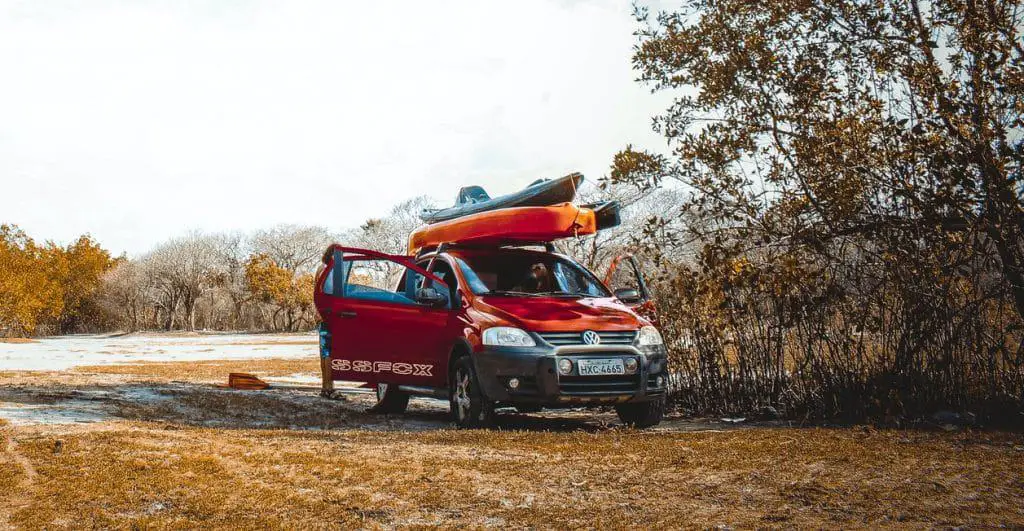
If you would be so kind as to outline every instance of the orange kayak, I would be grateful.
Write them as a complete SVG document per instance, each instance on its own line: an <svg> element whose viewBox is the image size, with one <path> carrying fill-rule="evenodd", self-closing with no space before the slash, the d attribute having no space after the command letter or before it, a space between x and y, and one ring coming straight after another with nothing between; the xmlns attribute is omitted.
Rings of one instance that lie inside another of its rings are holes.
<svg viewBox="0 0 1024 531"><path fill-rule="evenodd" d="M446 243L497 245L520 243L543 243L569 237L593 234L598 230L594 210L579 207L569 202L550 206L505 208L478 213L420 227L409 236L409 255L415 254L422 249Z"/></svg>

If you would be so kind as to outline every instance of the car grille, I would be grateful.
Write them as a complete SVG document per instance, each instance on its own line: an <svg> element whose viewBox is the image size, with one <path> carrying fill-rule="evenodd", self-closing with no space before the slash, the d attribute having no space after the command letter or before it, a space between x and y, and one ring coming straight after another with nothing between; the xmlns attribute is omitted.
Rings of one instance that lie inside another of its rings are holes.
<svg viewBox="0 0 1024 531"><path fill-rule="evenodd" d="M539 334L542 339L553 346L578 345L583 345L582 332L544 332ZM600 345L632 345L637 335L637 331L595 331L600 338Z"/></svg>
<svg viewBox="0 0 1024 531"><path fill-rule="evenodd" d="M559 376L559 386L563 395L578 396L624 394L634 394L638 392L640 384L640 375L631 375L591 376Z"/></svg>

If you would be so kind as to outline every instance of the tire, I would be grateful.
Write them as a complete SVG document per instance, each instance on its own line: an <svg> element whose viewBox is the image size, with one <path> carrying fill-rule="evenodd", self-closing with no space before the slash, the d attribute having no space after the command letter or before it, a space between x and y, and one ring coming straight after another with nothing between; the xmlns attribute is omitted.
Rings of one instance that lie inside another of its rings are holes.
<svg viewBox="0 0 1024 531"><path fill-rule="evenodd" d="M449 392L451 413L453 419L460 428L487 428L492 426L494 422L494 404L483 395L470 356L465 356L458 359L453 366Z"/></svg>
<svg viewBox="0 0 1024 531"><path fill-rule="evenodd" d="M371 412L387 414L399 414L406 411L410 397L408 393L398 390L397 387L382 383L378 383L376 389L377 401L376 405L371 408Z"/></svg>
<svg viewBox="0 0 1024 531"><path fill-rule="evenodd" d="M621 421L629 426L641 429L655 426L661 422L665 411L665 399L663 397L647 402L632 404L623 404L615 407L617 413Z"/></svg>

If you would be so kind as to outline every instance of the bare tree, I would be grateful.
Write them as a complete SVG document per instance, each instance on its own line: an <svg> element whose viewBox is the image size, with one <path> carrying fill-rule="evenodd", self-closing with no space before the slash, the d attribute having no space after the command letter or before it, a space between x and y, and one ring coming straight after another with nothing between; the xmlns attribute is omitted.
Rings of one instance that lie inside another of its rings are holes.
<svg viewBox="0 0 1024 531"><path fill-rule="evenodd" d="M578 238L564 240L558 244L566 253L574 257L591 270L602 274L615 257L624 254L640 254L646 258L676 261L685 259L684 247L676 244L687 217L678 206L677 196L680 192L670 189L645 190L632 186L602 182L601 186L582 189L578 197L579 203L595 203L605 201L617 201L621 206L621 224L617 227L600 231L596 234ZM658 231L652 231L651 227L658 227ZM658 234L660 238L654 238L651 234Z"/></svg>
<svg viewBox="0 0 1024 531"><path fill-rule="evenodd" d="M408 238L411 232L423 224L419 217L422 210L433 207L434 202L429 196L419 196L400 203L392 208L388 215L384 217L371 219L364 223L356 234L353 244L360 247L364 247L392 254L406 254L408 247Z"/></svg>
<svg viewBox="0 0 1024 531"><path fill-rule="evenodd" d="M250 296L245 285L245 263L249 255L249 243L243 234L239 232L232 232L213 235L211 238L214 249L214 257L219 275L218 290L230 302L231 314L228 318L232 327L238 328L242 322L244 307ZM225 316L220 316L222 321Z"/></svg>
<svg viewBox="0 0 1024 531"><path fill-rule="evenodd" d="M278 266L289 270L295 273L310 273L314 271L325 248L334 240L334 236L328 229L318 226L307 226L283 224L265 230L257 231L251 239L251 252L264 254L273 260Z"/></svg>
<svg viewBox="0 0 1024 531"><path fill-rule="evenodd" d="M395 206L386 217L367 220L358 230L348 234L352 245L392 254L405 255L408 251L408 237L412 231L424 223L418 218L421 211L434 205L433 200L426 196L420 196L405 201ZM366 265L380 268L379 275L375 274L373 278L379 278L382 283L381 288L393 289L404 269L396 264L384 261L375 261Z"/></svg>
<svg viewBox="0 0 1024 531"><path fill-rule="evenodd" d="M114 316L117 324L127 331L135 331L145 326L145 318L143 313L146 307L146 281L143 268L138 262L125 260L106 273L102 279L102 287L98 296L100 308L108 314Z"/></svg>
<svg viewBox="0 0 1024 531"><path fill-rule="evenodd" d="M137 260L140 267L139 282L143 288L144 298L148 316L147 321L150 327L166 330L172 330L175 325L180 299L180 295L166 271L169 269L167 253L161 253L154 251Z"/></svg>
<svg viewBox="0 0 1024 531"><path fill-rule="evenodd" d="M169 317L167 329L173 328L174 315L180 302L183 315L183 327L188 330L195 330L196 303L206 291L214 287L219 280L215 259L216 246L212 237L197 232L193 232L184 237L172 240L156 249L148 258L152 278L156 281L161 298L169 303L165 309Z"/></svg>

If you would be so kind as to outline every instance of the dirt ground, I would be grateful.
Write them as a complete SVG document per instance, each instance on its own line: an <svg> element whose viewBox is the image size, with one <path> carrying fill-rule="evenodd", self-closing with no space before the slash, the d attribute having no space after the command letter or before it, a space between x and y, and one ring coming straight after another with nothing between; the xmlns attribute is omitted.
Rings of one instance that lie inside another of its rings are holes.
<svg viewBox="0 0 1024 531"><path fill-rule="evenodd" d="M0 528L131 527L185 528L514 527L564 528L685 527L735 527L1024 526L1024 435L970 431L878 431L867 428L808 428L673 418L653 431L623 429L611 412L506 413L495 431L458 431L448 421L446 403L414 399L409 413L395 417L367 413L373 396L350 388L339 401L319 398L312 385L317 368L315 359L268 359L88 365L58 372L0 372L0 425L0 508ZM278 388L259 392L222 389L228 371L254 372L272 381Z"/></svg>

